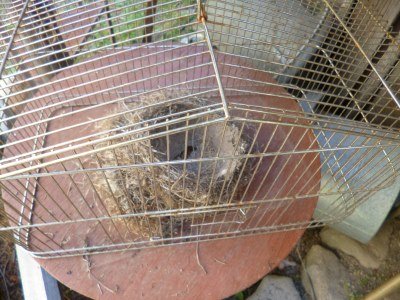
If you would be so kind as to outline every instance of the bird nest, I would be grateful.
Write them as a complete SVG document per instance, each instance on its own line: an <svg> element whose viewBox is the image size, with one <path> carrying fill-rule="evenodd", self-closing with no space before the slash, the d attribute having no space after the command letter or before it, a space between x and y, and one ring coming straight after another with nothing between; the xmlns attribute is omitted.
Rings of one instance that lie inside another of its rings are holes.
<svg viewBox="0 0 400 300"><path fill-rule="evenodd" d="M247 181L250 165L242 159L232 159L248 151L250 143L241 126L232 121L223 121L223 113L213 112L188 120L188 111L194 112L211 103L197 97L182 97L181 93L165 92L154 93L134 103L119 105L115 112L119 117L100 121L97 126L100 131L108 132L106 136L113 138L96 146L99 148L112 146L114 149L102 151L96 154L100 168L121 166L121 168L96 172L94 179L95 186L111 215L120 214L132 214L131 218L122 219L132 232L141 236L166 238L182 235L186 230L190 230L190 225L196 217L178 217L174 214L168 215L169 210L204 207L235 201L235 197ZM154 216L154 212L166 212L162 217ZM209 121L217 119L222 121L210 124ZM204 214L199 214L197 218L204 219ZM169 102L168 99L182 99ZM227 159L214 159L220 157Z"/></svg>

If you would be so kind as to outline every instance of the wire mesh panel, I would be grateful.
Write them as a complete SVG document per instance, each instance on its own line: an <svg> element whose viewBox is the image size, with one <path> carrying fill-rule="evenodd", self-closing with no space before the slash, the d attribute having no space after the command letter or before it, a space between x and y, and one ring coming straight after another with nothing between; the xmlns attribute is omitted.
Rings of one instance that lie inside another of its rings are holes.
<svg viewBox="0 0 400 300"><path fill-rule="evenodd" d="M29 1L10 1L2 7L1 71L2 155L0 176L5 218L1 232L12 233L16 241L38 256L49 257L149 247L302 228L340 220L349 214L370 194L391 184L399 173L399 67L398 18L393 15L384 23L373 3L347 0L225 1L156 1ZM311 220L315 209L317 218Z"/></svg>
<svg viewBox="0 0 400 300"><path fill-rule="evenodd" d="M296 99L305 113L319 146L322 178L317 209L319 220L326 222L337 221L352 212L356 206L365 199L360 192L373 192L391 184L398 174L398 132L399 124L398 77L392 75L398 67L399 51L398 34L399 28L398 5L390 0L379 4L383 8L396 6L392 13L385 16L387 23L381 21L373 1L364 2L360 1L280 1L278 5L273 1L207 1L210 34L216 49L223 53L230 53L241 57L252 65L248 68L256 69L269 74ZM225 86L225 91L238 90L236 86ZM241 92L254 93L252 89ZM294 127L298 120L293 120Z"/></svg>

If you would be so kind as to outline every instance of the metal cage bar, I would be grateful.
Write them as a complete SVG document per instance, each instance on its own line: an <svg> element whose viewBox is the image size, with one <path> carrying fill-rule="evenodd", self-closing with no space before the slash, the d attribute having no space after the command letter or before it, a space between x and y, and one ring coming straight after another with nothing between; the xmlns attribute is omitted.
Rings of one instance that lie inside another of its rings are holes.
<svg viewBox="0 0 400 300"><path fill-rule="evenodd" d="M385 20L380 15L392 4L391 0L377 8L368 0L251 0L218 1L214 0L106 0L65 1L57 0L10 1L1 3L0 41L1 75L0 111L1 139L0 183L3 201L1 234L11 235L17 243L38 257L56 257L109 252L307 228L340 221L351 213L370 195L391 185L399 175L400 142L399 71L399 18L392 14Z"/></svg>

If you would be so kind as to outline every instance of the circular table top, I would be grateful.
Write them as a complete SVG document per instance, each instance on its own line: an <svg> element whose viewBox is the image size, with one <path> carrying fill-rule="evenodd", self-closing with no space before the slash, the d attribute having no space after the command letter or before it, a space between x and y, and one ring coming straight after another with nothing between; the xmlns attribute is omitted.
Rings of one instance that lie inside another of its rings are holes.
<svg viewBox="0 0 400 300"><path fill-rule="evenodd" d="M47 259L37 259L46 270L65 285L91 298L120 299L145 298L149 299L168 298L203 299L217 299L227 297L251 285L275 267L287 256L304 231L299 229L295 230L194 243L190 243L137 250ZM96 103L91 93L121 83L133 82L129 87L130 91L140 88L137 76L145 77L158 70L143 70L138 74L127 72L123 77L90 84L91 79L117 73L122 70L134 70L138 66L127 63L102 73L90 73L81 78L63 79L102 66L142 56L139 49L127 52L116 53L105 60L99 59L89 64L70 68L61 72L53 78L54 84L42 89L37 92L38 103L29 103L24 110L29 111L36 107L44 106L54 100L49 95L61 89L76 84L77 88L72 92L87 94L86 101ZM306 192L310 194L319 188L319 155L314 153L293 155L289 158L278 155L276 160L268 162L277 164L265 182L257 181L269 193L265 198L292 197L306 191L304 187L308 183L312 188ZM230 97L235 101L268 107L272 109L287 109L300 115L300 109L296 101L287 96L283 89L274 84L274 80L266 74L250 68L241 68L242 60L224 55L218 55L217 59L228 63L220 69L223 84L240 88L240 84L248 84L247 79L255 79L272 85L252 87L254 91L260 91L264 95L242 96ZM311 219L317 199L316 197L304 197L300 199L292 199L278 204L274 214L279 216L272 221L263 225L297 224L303 226ZM315 140L311 130L301 127L282 126L268 151L317 148ZM63 204L62 197L52 182L50 177L39 178L39 186L34 192L37 203L33 208L34 214L33 222L48 218L42 207L50 208L57 217L57 206L44 194L54 192L53 197ZM59 225L46 227L46 234L58 243L61 249L65 246L82 247L81 241L86 231L81 223L68 226ZM19 203L14 200L12 181L3 193L11 223L18 218ZM10 157L32 147L28 140L26 144L7 147L4 152L4 158ZM49 135L45 141L46 146L68 138L68 133L55 136ZM196 64L205 60L202 47L195 49L203 54L191 58L187 65ZM36 116L32 113L30 118L18 118L15 124L16 128L29 124ZM33 229L29 235L34 249L38 253L39 245L34 242L39 233ZM186 78L206 75L211 70L207 68L194 73L186 74ZM30 134L28 129L10 137L9 142L17 141L23 134ZM162 67L158 72L167 72L177 66L169 65ZM72 237L67 244L59 237L68 233ZM167 85L173 83L176 78L166 78L163 84ZM63 124L48 125L47 130L54 130ZM144 82L144 89L153 86L156 82ZM274 125L265 125L265 133L271 131ZM58 96L61 101L69 96L60 92ZM90 118L90 111L79 117ZM142 50L148 54L155 48ZM282 96L268 96L268 94L278 94ZM304 161L303 165L297 165L298 161ZM67 117L63 122L72 122ZM268 184L273 184L273 188L269 189ZM53 117L54 110L48 115ZM70 135L77 134L75 129ZM274 184L277 179L281 184ZM28 209L24 215L30 214ZM96 238L96 232L91 236Z"/></svg>
<svg viewBox="0 0 400 300"><path fill-rule="evenodd" d="M278 233L204 242L197 244L186 244L141 250L134 250L117 253L99 254L89 257L91 268L89 273L87 261L82 256L44 260L38 259L39 263L53 276L72 289L86 296L96 299L162 299L174 298L183 299L221 299L232 295L250 286L276 267L289 253L302 234L302 230Z"/></svg>

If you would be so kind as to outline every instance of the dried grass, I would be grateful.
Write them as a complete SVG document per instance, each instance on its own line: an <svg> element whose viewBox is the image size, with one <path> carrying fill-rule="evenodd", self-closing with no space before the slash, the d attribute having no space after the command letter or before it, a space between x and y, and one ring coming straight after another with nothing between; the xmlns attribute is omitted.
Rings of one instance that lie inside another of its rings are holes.
<svg viewBox="0 0 400 300"><path fill-rule="evenodd" d="M248 149L250 143L240 136L239 127L229 121L206 126L199 125L207 120L223 117L217 113L210 113L207 117L203 116L191 121L185 120L166 127L163 121L176 119L185 115L171 116L188 110L201 108L208 104L207 100L192 97L167 103L161 103L171 99L181 98L184 93L165 92L154 93L134 103L120 105L115 112L126 112L118 117L99 122L97 130L113 131L106 136L114 136L121 133L129 133L123 137L117 137L107 142L99 144L97 148L117 144L131 140L130 145L100 152L96 156L102 167L145 164L145 166L119 169L110 171L96 172L93 182L111 214L126 214L205 206L231 201L242 160L227 160L195 162L172 165L158 163L168 161L232 156L244 154ZM126 222L133 233L148 237L170 237L180 233L178 227L183 227L187 220L172 220L172 218L136 217ZM164 133L171 130L181 130L188 125L197 125L195 129L181 131L173 134ZM134 108L149 106L149 108L132 111ZM156 129L145 129L153 125L159 125ZM245 183L246 173L241 179L241 183ZM156 139L153 135L160 135Z"/></svg>

